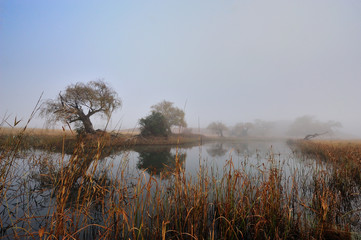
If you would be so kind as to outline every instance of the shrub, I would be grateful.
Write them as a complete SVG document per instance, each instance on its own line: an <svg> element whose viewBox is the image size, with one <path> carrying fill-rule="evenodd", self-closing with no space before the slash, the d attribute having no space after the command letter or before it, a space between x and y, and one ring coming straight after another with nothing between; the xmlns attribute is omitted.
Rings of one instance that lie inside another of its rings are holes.
<svg viewBox="0 0 361 240"><path fill-rule="evenodd" d="M142 136L169 136L171 132L171 130L169 124L167 120L161 113L153 111L151 114L146 117L139 120L141 133Z"/></svg>

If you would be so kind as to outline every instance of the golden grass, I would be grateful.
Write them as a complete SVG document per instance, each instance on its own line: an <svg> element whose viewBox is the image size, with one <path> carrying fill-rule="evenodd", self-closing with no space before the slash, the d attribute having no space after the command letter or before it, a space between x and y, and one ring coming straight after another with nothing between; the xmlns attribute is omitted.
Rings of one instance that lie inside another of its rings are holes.
<svg viewBox="0 0 361 240"><path fill-rule="evenodd" d="M347 139L343 140L330 140L325 139L321 140L311 140L311 142L319 144L324 144L329 146L333 146L342 147L351 145L356 146L361 146L361 141L360 139L356 139L348 140Z"/></svg>
<svg viewBox="0 0 361 240"><path fill-rule="evenodd" d="M27 148L50 149L54 151L62 151L63 147L63 142L65 142L65 149L67 153L71 153L79 141L90 142L89 146L96 146L100 136L106 148L126 148L138 145L173 145L192 144L197 144L202 140L206 141L208 139L200 135L192 134L173 134L167 137L148 137L146 138L136 134L136 132L122 131L124 132L99 132L95 134L91 134L82 136L78 136L74 131L67 130L51 129L26 128L26 132L23 128L10 128L0 127L0 145L4 145L9 136L13 136L22 135L21 148Z"/></svg>
<svg viewBox="0 0 361 240"><path fill-rule="evenodd" d="M27 127L26 133L27 135L42 136L57 136L70 135L68 136L74 135L74 132L69 131L71 130L52 129L29 128L28 128ZM16 135L22 132L23 130L23 128L19 128L13 127L15 128L5 127L0 127L0 135Z"/></svg>
<svg viewBox="0 0 361 240"><path fill-rule="evenodd" d="M349 195L351 196L360 194L361 180L361 140L351 140L353 141L342 140L332 141L318 140L316 141L298 141L296 144L303 155L307 155L312 157L319 161L322 161L330 165L330 170L331 174L330 179L330 183L344 196Z"/></svg>
<svg viewBox="0 0 361 240"><path fill-rule="evenodd" d="M350 239L351 235L348 221L354 212L344 212L341 207L345 198L332 183L333 172L315 171L305 177L311 182L306 186L299 185L299 175L295 172L290 179L285 179L283 173L284 165L271 154L267 160L270 164L255 169L254 174L250 174L246 162L236 169L231 158L224 167L224 174L220 176L208 171L206 167L201 165L196 176L187 175L179 155L176 156L176 165L171 171L171 178L164 179L162 174L157 177L143 173L132 179L127 173L125 165L120 164L115 174L110 165L102 169L102 153L109 140L110 135L98 135L91 141L78 141L67 161L62 155L50 160L47 154L34 155L30 152L23 163L38 171L26 173L30 177L26 182L23 174L17 177L18 160L16 156L21 138L5 147L0 156L2 168L6 170L0 177L0 189L2 213L12 213L5 217L0 218L1 236L16 239L28 238L61 239L284 239ZM31 204L31 199L38 199L40 194L52 194L48 200L54 204L46 212L36 211L36 205ZM307 142L305 146L319 146L314 149L327 149L312 142ZM35 179L38 187L35 192L29 181Z"/></svg>
<svg viewBox="0 0 361 240"><path fill-rule="evenodd" d="M26 127L15 133L3 134L0 152L0 238L19 239L213 239L351 239L351 225L360 210L352 208L359 200L361 183L357 181L357 175L360 171L360 162L361 152L358 144L327 144L308 141L298 142L297 146L304 155L309 155L321 163L314 169L303 176L296 171L286 180L283 171L285 165L270 154L266 164L252 168L254 172L250 173L247 162L235 167L231 157L224 167L222 176L218 176L215 172L209 172L206 166L200 165L196 176L186 174L181 154L175 156L176 165L169 172L171 177L146 175L145 170L137 176L128 175L126 158L114 169L115 160L104 166L103 157L112 154L107 150L123 144L164 144L198 140L199 136L190 137L181 135L169 138L143 139L128 135L124 138L103 134L75 138L66 134L36 134L40 132L35 130L29 135ZM45 151L29 151L29 147L41 147L51 151L61 149L59 155L50 155ZM333 169L322 168L323 162L329 162ZM361 236L358 231L354 236Z"/></svg>

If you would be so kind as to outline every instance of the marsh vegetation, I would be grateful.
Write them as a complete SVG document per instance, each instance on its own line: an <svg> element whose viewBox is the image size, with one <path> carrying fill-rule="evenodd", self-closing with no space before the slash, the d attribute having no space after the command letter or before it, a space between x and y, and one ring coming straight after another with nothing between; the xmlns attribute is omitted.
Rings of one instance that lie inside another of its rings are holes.
<svg viewBox="0 0 361 240"><path fill-rule="evenodd" d="M175 239L343 239L360 238L360 198L359 193L361 181L359 174L361 153L360 142L337 142L293 141L287 145L283 142L261 142L233 141L211 142L204 145L198 144L184 148L179 146L141 147L130 149L107 150L108 135L94 135L92 141L79 139L73 146L65 146L66 137L60 137L60 145L63 150L54 153L52 148L28 148L22 144L26 137L25 132L20 132L2 141L0 160L1 165L0 180L0 217L1 237L7 239Z"/></svg>

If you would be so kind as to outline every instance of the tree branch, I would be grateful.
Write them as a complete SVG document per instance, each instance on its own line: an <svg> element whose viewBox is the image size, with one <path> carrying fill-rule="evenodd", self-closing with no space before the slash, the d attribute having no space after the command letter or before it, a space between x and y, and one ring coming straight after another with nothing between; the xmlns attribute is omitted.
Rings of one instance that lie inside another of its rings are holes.
<svg viewBox="0 0 361 240"><path fill-rule="evenodd" d="M313 138L317 137L321 135L327 134L329 132L323 132L325 133L321 133L309 134L304 137L304 140L309 140Z"/></svg>
<svg viewBox="0 0 361 240"><path fill-rule="evenodd" d="M99 109L91 111L89 110L88 114L85 116L89 117L98 112L103 111L102 107L101 109L100 107Z"/></svg>
<svg viewBox="0 0 361 240"><path fill-rule="evenodd" d="M75 119L70 120L67 122L71 123L82 120L79 118L77 118Z"/></svg>

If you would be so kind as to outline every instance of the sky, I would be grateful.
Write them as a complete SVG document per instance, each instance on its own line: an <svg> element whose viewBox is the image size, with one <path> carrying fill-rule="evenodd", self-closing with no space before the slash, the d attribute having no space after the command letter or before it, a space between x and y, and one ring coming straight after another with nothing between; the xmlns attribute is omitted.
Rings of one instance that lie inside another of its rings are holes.
<svg viewBox="0 0 361 240"><path fill-rule="evenodd" d="M185 110L187 123L191 127L206 127L211 121L221 121L228 125L260 119L271 121L291 120L304 115L311 115L321 121L340 121L345 132L361 135L361 1L357 0L196 0L138 0L107 1L77 0L50 1L46 0L0 0L0 117L9 116L10 123L15 118L26 121L42 93L42 100L53 99L70 84L102 79L114 89L122 100L123 107L112 115L111 126L123 128L135 128L139 119L149 114L151 106L164 100L171 101L176 106ZM37 116L29 124L33 127L44 127L44 119ZM105 123L94 119L96 125L100 126Z"/></svg>

